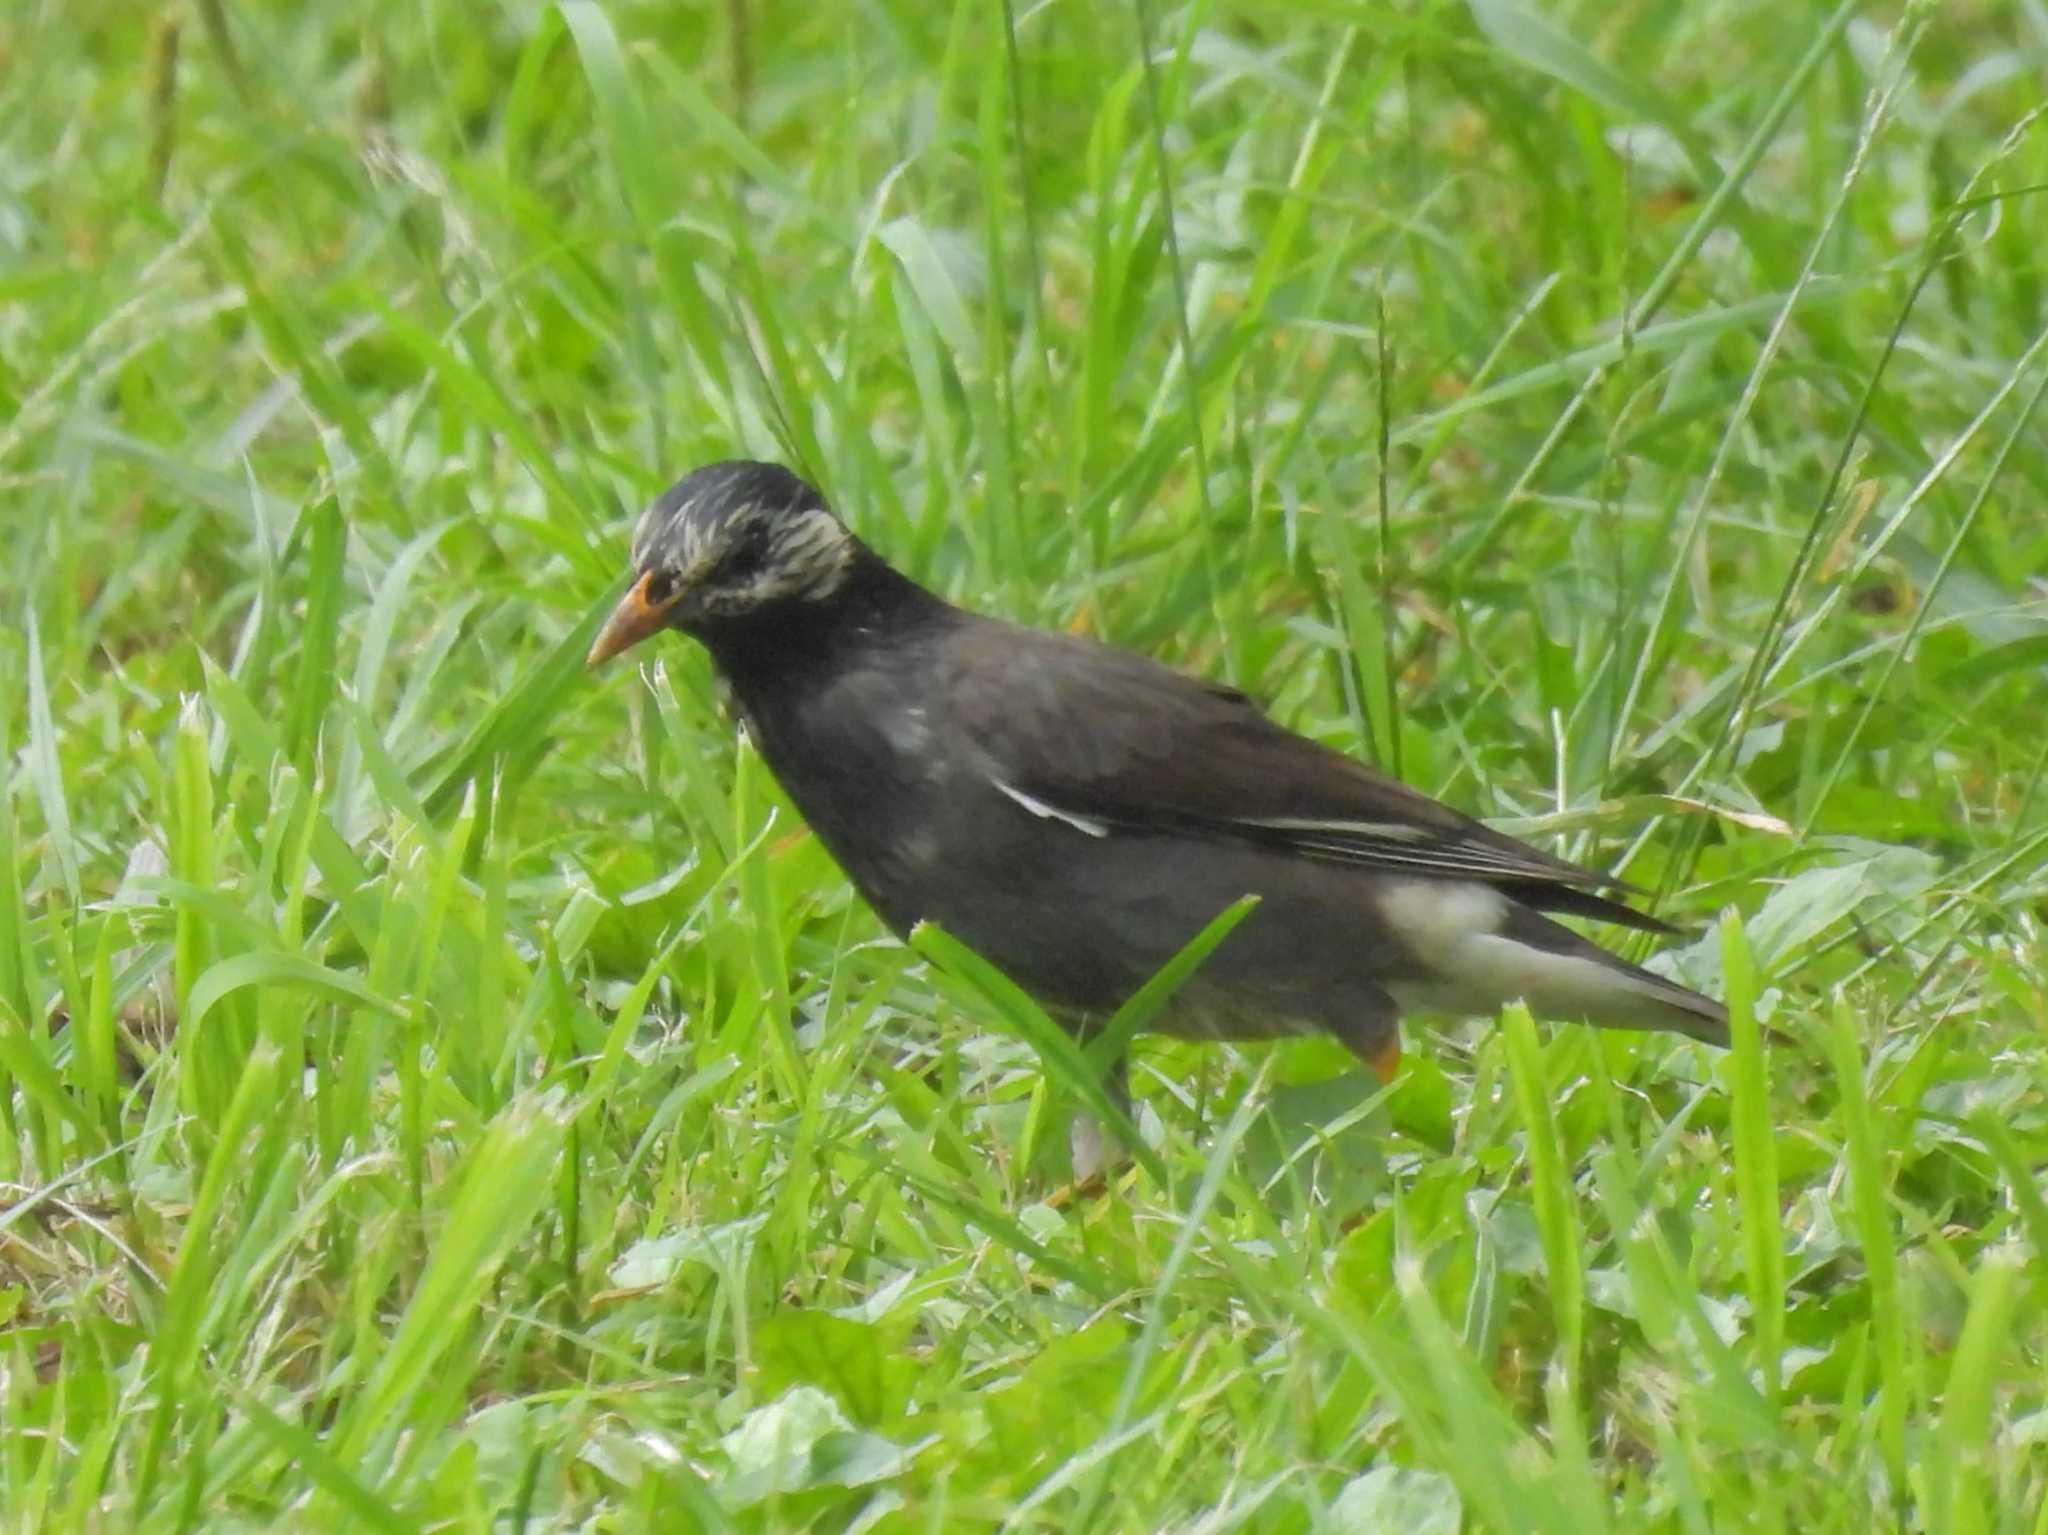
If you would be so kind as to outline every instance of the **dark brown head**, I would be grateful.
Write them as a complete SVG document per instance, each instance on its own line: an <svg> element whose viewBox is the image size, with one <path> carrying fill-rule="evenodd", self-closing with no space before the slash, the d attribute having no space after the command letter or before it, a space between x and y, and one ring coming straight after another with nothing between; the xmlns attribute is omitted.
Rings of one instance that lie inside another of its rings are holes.
<svg viewBox="0 0 2048 1535"><path fill-rule="evenodd" d="M676 483L648 506L636 526L632 546L635 581L589 649L587 664L598 665L661 629L674 628L704 639L713 630L785 604L827 603L846 581L864 551L812 486L779 465L731 460L700 468Z"/></svg>

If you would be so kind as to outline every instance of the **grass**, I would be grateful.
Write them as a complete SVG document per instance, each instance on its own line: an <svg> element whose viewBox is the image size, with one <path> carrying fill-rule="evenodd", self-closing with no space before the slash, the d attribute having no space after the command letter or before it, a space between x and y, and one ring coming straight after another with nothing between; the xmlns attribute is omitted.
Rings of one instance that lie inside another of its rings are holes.
<svg viewBox="0 0 2048 1535"><path fill-rule="evenodd" d="M29 0L0 18L0 548L10 573L0 688L0 1506L10 1529L1674 1531L2048 1530L2046 749L2048 128L2036 116L2048 23L2039 5L1048 5L160 6L150 24ZM1702 934L1667 960L1732 1003L1735 1049L1502 1021L1422 1021L1386 1091L1325 1041L1228 1050L1141 1039L1135 1074L1145 1161L1106 1199L1051 1205L1086 1073L969 954L885 937L722 717L704 658L679 641L594 678L579 657L621 574L628 515L685 467L740 452L799 463L892 559L970 605L1097 634L1255 691L1286 722L1646 887Z"/></svg>

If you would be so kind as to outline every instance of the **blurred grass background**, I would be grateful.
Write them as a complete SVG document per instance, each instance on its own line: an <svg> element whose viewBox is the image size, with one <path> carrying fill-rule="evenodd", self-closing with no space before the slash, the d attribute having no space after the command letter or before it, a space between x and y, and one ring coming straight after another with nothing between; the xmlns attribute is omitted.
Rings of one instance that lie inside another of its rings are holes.
<svg viewBox="0 0 2048 1535"><path fill-rule="evenodd" d="M10 1528L1423 1531L2048 1531L2044 1346L2048 551L2044 5L1437 3L658 3L69 6L20 0L0 17L0 750L0 1504ZM1230 1050L1141 1041L1136 1090L1160 1164L1103 1199L1054 1206L1073 1096L965 980L884 937L723 720L703 657L678 641L594 679L579 664L637 506L689 466L739 453L801 466L870 543L962 602L1130 645L1254 691L1286 722L1646 887L1705 936L1658 961L1735 1001L1739 1047L1448 1020L1419 1027L1387 1093L1322 1042Z"/></svg>

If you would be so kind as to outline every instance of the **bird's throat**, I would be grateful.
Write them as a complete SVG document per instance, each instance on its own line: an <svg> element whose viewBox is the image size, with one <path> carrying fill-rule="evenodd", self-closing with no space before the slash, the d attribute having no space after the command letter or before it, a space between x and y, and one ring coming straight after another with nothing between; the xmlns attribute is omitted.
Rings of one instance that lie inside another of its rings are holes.
<svg viewBox="0 0 2048 1535"><path fill-rule="evenodd" d="M721 618L694 631L752 719L766 722L849 669L875 664L878 651L898 648L929 625L942 624L960 616L949 604L862 548L851 572L828 596L769 603L747 614Z"/></svg>

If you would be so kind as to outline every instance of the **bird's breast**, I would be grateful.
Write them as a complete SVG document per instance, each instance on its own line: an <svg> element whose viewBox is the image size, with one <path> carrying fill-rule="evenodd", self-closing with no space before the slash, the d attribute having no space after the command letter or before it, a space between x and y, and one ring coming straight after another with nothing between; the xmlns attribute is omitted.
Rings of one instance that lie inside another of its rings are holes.
<svg viewBox="0 0 2048 1535"><path fill-rule="evenodd" d="M851 673L809 690L737 688L750 736L785 793L862 894L891 927L903 932L927 915L924 897L930 870L942 857L941 834L946 818L942 797L949 764L935 737L930 709L901 678L882 671Z"/></svg>

